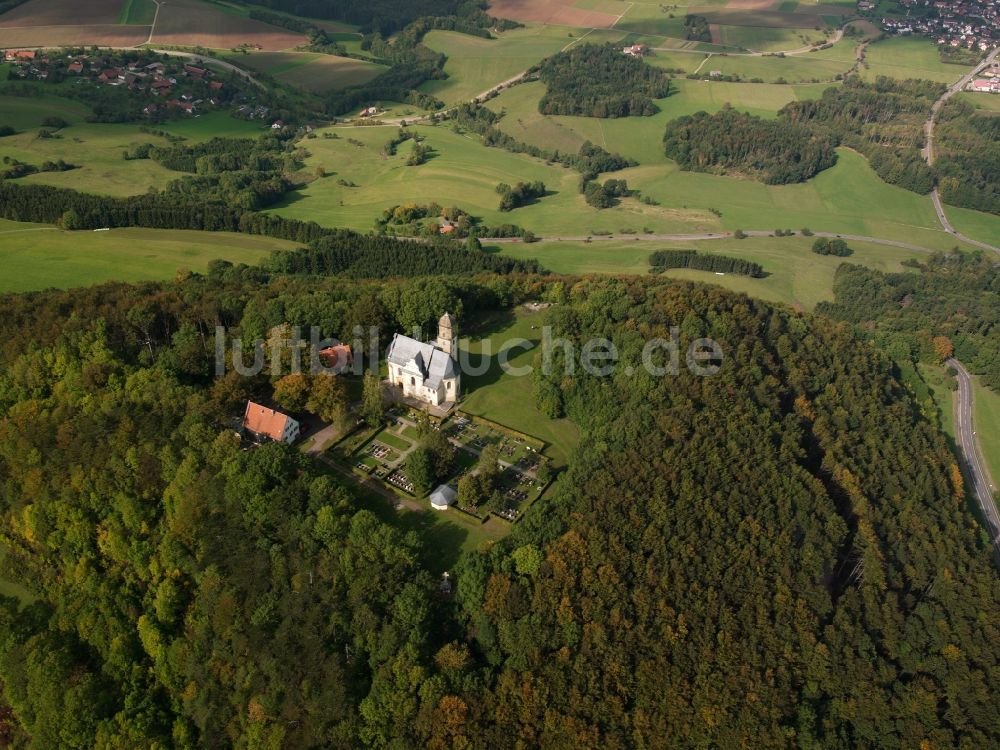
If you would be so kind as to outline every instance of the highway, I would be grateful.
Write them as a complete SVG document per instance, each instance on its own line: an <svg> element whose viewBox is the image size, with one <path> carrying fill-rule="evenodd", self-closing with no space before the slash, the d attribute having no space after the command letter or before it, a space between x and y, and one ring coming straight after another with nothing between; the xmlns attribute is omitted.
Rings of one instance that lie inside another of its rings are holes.
<svg viewBox="0 0 1000 750"><path fill-rule="evenodd" d="M955 402L955 424L956 440L967 470L966 476L971 480L971 488L987 524L990 537L998 556L1000 556L1000 514L993 499L994 486L990 480L989 472L984 463L979 452L973 420L973 401L971 376L958 360L951 358L944 364L956 370L959 387Z"/></svg>

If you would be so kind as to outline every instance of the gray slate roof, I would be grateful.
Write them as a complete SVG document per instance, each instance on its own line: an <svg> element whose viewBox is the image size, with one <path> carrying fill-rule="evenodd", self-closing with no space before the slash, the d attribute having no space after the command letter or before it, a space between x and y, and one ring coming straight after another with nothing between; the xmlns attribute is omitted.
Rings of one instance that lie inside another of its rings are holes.
<svg viewBox="0 0 1000 750"><path fill-rule="evenodd" d="M413 360L430 388L437 388L443 379L458 377L454 361L448 354L429 343L422 342L396 333L388 349L387 358L389 362L401 366L405 366Z"/></svg>
<svg viewBox="0 0 1000 750"><path fill-rule="evenodd" d="M457 492L450 486L446 484L441 484L430 496L430 501L434 504L439 506L450 505L454 503L457 497Z"/></svg>

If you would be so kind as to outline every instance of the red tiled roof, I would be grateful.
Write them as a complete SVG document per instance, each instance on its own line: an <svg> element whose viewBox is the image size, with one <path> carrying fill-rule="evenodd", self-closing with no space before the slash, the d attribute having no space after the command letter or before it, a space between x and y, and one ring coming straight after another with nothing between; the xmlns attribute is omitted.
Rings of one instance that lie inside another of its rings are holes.
<svg viewBox="0 0 1000 750"><path fill-rule="evenodd" d="M264 435L275 441L281 441L284 435L284 431L289 417L282 413L255 403L248 401L243 423L244 428L258 435Z"/></svg>
<svg viewBox="0 0 1000 750"><path fill-rule="evenodd" d="M343 344L327 347L319 351L319 357L324 366L329 368L340 367L349 367L353 361L353 354L350 346Z"/></svg>

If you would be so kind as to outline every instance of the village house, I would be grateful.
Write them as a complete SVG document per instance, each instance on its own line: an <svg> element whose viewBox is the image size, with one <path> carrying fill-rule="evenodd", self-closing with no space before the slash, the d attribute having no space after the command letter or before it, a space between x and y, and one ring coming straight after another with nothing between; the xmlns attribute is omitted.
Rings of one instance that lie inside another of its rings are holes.
<svg viewBox="0 0 1000 750"><path fill-rule="evenodd" d="M296 420L285 414L248 400L242 424L243 431L259 442L269 440L276 442L294 443L298 439L300 432L300 425Z"/></svg>
<svg viewBox="0 0 1000 750"><path fill-rule="evenodd" d="M627 46L623 48L623 54L634 57L643 57L647 52L647 46L643 44L632 44L634 45Z"/></svg>
<svg viewBox="0 0 1000 750"><path fill-rule="evenodd" d="M390 386L400 390L402 395L433 406L454 404L460 396L460 373L457 366L458 346L457 329L450 315L446 312L439 320L438 337L434 343L428 343L398 334L394 336L387 353L387 360Z"/></svg>
<svg viewBox="0 0 1000 750"><path fill-rule="evenodd" d="M990 79L979 79L973 80L969 86L970 90L975 92L996 93L1000 93L1000 78L995 77Z"/></svg>
<svg viewBox="0 0 1000 750"><path fill-rule="evenodd" d="M30 61L36 59L36 52L33 50L7 50L4 57L6 62L21 61Z"/></svg>
<svg viewBox="0 0 1000 750"><path fill-rule="evenodd" d="M337 344L321 349L318 353L319 358L322 365L330 370L340 373L350 369L353 365L353 353L350 346L343 344Z"/></svg>
<svg viewBox="0 0 1000 750"><path fill-rule="evenodd" d="M374 106L370 106L365 108L360 112L359 117L363 118L378 115L378 108Z"/></svg>

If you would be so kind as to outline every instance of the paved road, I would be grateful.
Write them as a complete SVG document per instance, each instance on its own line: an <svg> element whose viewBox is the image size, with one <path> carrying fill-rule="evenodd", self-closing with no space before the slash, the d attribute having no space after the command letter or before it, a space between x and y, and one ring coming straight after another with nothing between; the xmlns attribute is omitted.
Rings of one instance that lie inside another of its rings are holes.
<svg viewBox="0 0 1000 750"><path fill-rule="evenodd" d="M100 45L100 49L121 50L148 50L159 54L186 59L198 62L210 62L226 70L236 73L252 84L260 88L264 88L263 84L244 69L226 60L208 55L170 49L152 48L143 43L135 46L116 46ZM36 50L53 49L52 45L41 47L22 47L18 49L32 49Z"/></svg>
<svg viewBox="0 0 1000 750"><path fill-rule="evenodd" d="M928 165L932 167L935 159L934 146L934 132L937 116L947 101L965 88L974 77L984 68L990 65L1000 54L1000 46L991 52L983 61L945 91L943 95L932 105L931 113L924 125L925 144L922 153ZM939 221L946 232L965 242L977 247L1000 254L1000 248L990 244L969 238L955 229L947 218L938 190L935 187L931 194L932 201Z"/></svg>
<svg viewBox="0 0 1000 750"><path fill-rule="evenodd" d="M989 472L981 457L973 421L973 401L971 376L959 361L953 358L946 361L946 365L956 370L959 388L955 398L955 423L956 439L967 469L967 475L972 479L971 486L987 524L990 536L998 555L1000 555L1000 514L992 497L995 487L990 480Z"/></svg>
<svg viewBox="0 0 1000 750"><path fill-rule="evenodd" d="M537 237L537 241L552 242L647 241L675 241L692 242L733 238L733 232L721 233L661 234L623 234L575 236L559 236ZM927 248L899 241L849 234L826 232L814 232L813 237L838 238L850 241L863 242L887 246L897 247L922 253L933 252ZM495 244L521 243L521 238L481 238L481 242ZM743 233L749 237L772 237L774 232L761 230L747 230Z"/></svg>

